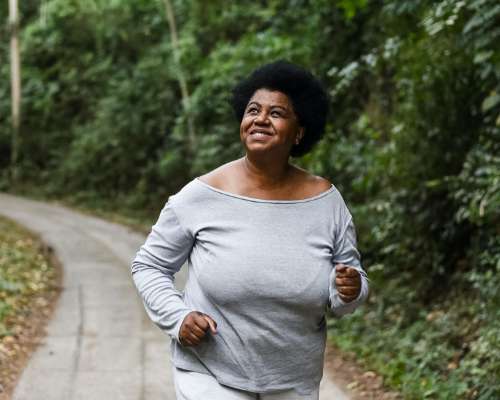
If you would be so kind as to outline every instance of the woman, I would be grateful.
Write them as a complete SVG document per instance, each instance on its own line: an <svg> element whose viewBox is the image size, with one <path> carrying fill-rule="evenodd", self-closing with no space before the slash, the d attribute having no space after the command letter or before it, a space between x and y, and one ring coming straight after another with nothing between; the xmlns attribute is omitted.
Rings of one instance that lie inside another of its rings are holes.
<svg viewBox="0 0 500 400"><path fill-rule="evenodd" d="M281 61L260 67L233 90L232 105L240 122L240 137L246 155L193 180L169 198L150 234L132 264L133 278L150 318L172 338L172 356L177 397L184 400L318 399L326 335L325 313L328 305L337 316L352 312L368 295L367 278L360 264L352 218L340 194L331 183L289 163L290 156L300 156L310 150L323 134L328 104L325 90L310 73L295 65ZM174 275L187 259L189 275L183 294L174 288Z"/></svg>

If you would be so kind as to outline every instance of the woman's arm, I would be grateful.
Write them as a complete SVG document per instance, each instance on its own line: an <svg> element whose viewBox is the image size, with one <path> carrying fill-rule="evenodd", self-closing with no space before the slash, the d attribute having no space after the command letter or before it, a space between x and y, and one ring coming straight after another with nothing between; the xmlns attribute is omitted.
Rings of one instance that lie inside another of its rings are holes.
<svg viewBox="0 0 500 400"><path fill-rule="evenodd" d="M179 341L179 331L183 320L192 310L184 304L182 293L174 287L174 274L178 272L189 256L195 239L182 227L175 213L171 199L169 199L152 229L146 240L137 253L131 267L131 271L135 285L142 299L148 315L153 322L169 335Z"/></svg>
<svg viewBox="0 0 500 400"><path fill-rule="evenodd" d="M368 279L366 274L361 265L359 252L356 247L356 236L355 227L350 213L346 212L346 222L343 228L339 233L336 239L332 261L334 266L330 275L330 294L329 298L330 306L334 315L340 317L348 313L352 313L358 306L366 300L369 290ZM359 275L360 280L359 289L359 294L351 301L347 301L343 300L336 283L337 273L337 268L341 269L343 277L350 272L340 265L342 265L350 267L356 271Z"/></svg>

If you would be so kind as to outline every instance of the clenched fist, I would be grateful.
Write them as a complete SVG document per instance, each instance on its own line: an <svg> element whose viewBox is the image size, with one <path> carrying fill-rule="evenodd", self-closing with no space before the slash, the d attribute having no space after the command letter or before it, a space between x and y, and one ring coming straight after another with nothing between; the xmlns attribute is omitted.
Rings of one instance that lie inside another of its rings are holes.
<svg viewBox="0 0 500 400"><path fill-rule="evenodd" d="M195 346L199 344L209 329L213 335L217 333L216 327L217 327L216 322L209 316L203 313L197 311L193 311L187 315L184 319L179 332L179 338L181 343L185 346Z"/></svg>
<svg viewBox="0 0 500 400"><path fill-rule="evenodd" d="M336 264L336 273L335 284L340 297L344 302L350 302L354 300L359 296L361 289L361 277L358 271L351 267L347 266L343 264Z"/></svg>

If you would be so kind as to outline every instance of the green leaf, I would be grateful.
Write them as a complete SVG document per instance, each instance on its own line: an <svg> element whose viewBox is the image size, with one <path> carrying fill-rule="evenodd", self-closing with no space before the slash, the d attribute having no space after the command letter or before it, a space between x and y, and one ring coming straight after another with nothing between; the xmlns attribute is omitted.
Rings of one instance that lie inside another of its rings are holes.
<svg viewBox="0 0 500 400"><path fill-rule="evenodd" d="M482 112L486 112L498 105L500 102L500 94L493 92L492 94L485 99L484 100L481 106Z"/></svg>

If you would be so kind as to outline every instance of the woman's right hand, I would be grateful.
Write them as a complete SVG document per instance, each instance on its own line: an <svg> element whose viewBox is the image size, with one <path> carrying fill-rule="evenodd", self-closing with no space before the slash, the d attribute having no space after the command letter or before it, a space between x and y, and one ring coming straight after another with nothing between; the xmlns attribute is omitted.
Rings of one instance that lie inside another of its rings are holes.
<svg viewBox="0 0 500 400"><path fill-rule="evenodd" d="M188 314L183 321L179 333L180 342L185 346L194 346L198 345L209 330L210 330L212 334L216 334L217 323L209 316L201 312L193 311Z"/></svg>

